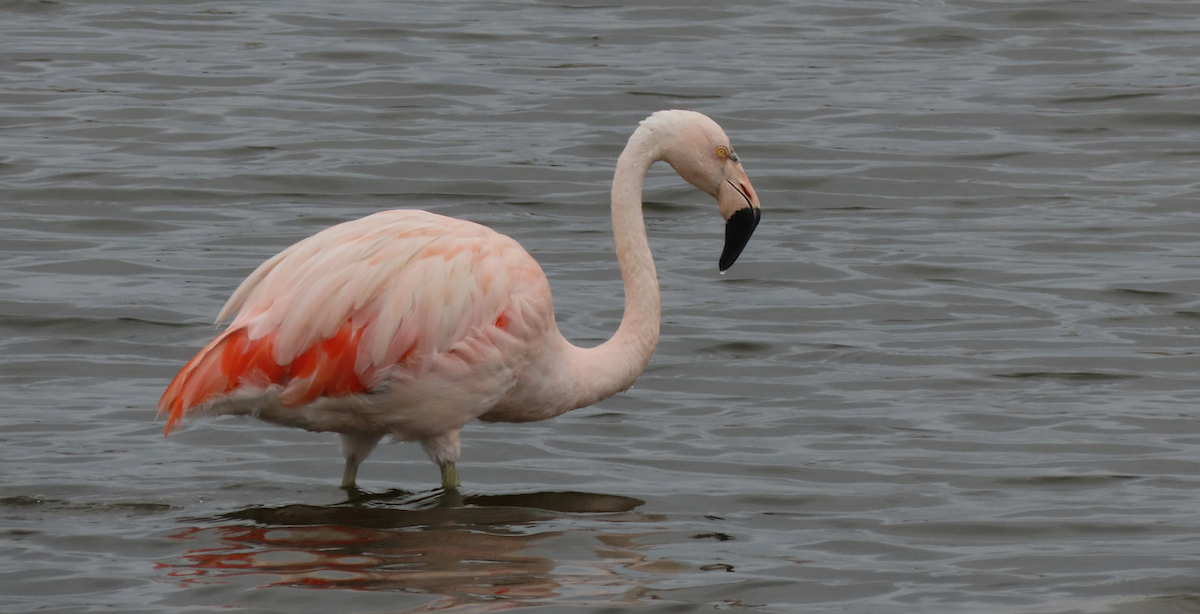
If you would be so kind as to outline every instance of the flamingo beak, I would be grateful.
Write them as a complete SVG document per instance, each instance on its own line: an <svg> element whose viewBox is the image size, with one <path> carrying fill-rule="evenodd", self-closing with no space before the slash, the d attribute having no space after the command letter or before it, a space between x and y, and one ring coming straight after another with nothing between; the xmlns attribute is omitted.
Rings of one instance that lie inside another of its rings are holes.
<svg viewBox="0 0 1200 614"><path fill-rule="evenodd" d="M733 177L725 178L718 191L717 198L719 207L726 220L726 238L724 248L719 261L719 271L723 273L733 265L751 237L761 218L761 208L757 197L744 172L738 165Z"/></svg>
<svg viewBox="0 0 1200 614"><path fill-rule="evenodd" d="M719 271L724 272L732 266L748 242L761 217L761 209L757 207L746 207L735 212L726 223L726 238L724 248L719 261Z"/></svg>

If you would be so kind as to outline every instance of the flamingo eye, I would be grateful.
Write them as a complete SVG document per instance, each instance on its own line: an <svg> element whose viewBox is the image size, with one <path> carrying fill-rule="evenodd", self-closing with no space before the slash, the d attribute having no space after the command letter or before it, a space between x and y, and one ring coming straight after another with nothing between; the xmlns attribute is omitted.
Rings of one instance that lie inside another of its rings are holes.
<svg viewBox="0 0 1200 614"><path fill-rule="evenodd" d="M722 159L728 159L734 162L738 162L738 157L734 151L730 148L725 146L717 146L715 149L715 154Z"/></svg>

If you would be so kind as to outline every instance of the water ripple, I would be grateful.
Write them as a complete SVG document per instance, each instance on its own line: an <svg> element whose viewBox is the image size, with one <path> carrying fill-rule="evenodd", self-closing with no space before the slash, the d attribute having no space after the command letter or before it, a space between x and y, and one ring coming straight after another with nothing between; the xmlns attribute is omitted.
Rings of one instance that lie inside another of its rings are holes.
<svg viewBox="0 0 1200 614"><path fill-rule="evenodd" d="M818 612L1161 613L1194 610L1200 430L1196 419L1197 261L1197 5L1177 2L763 1L715 6L505 2L394 3L94 2L3 0L0 4L0 186L0 460L7 469L0 485L0 610L59 611L241 608L252 611L484 611L526 606L599 611L625 606ZM152 418L157 397L181 364L216 330L210 322L237 283L267 256L329 225L384 209L410 206L478 221L518 238L543 265L554 286L559 323L569 338L588 345L609 337L622 313L606 204L613 163L635 123L664 107L696 108L715 117L733 137L764 204L764 221L734 270L716 275L721 225L709 203L664 167L646 178L646 211L664 297L663 339L646 373L628 393L543 424L470 426L464 439L464 500L445 501L428 489L437 475L413 446L383 448L361 470L368 497L349 503L336 488L339 454L331 438L230 419L197 425L167 439Z"/></svg>

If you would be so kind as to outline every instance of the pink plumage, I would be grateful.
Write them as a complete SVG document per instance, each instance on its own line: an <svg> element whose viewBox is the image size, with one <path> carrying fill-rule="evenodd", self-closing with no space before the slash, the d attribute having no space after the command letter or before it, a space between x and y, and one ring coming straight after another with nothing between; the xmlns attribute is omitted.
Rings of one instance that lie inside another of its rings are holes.
<svg viewBox="0 0 1200 614"><path fill-rule="evenodd" d="M594 402L627 388L644 367L657 340L660 303L654 269L641 221L640 180L654 160L667 160L689 181L717 197L730 233L739 232L734 259L757 222L759 203L722 130L708 118L693 112L669 111L655 114L642 123L619 160L613 191L614 232L626 288L626 315L615 338L595 349L580 349L567 342L557 330L549 284L537 262L515 241L478 224L414 210L387 211L334 226L298 243L265 262L235 290L217 320L237 314L230 326L183 367L158 403L169 434L187 414L250 415L276 424L341 434L346 461L343 487L354 488L357 468L382 437L419 442L442 469L443 487L458 486L459 430L472 419L516 422L545 419Z"/></svg>

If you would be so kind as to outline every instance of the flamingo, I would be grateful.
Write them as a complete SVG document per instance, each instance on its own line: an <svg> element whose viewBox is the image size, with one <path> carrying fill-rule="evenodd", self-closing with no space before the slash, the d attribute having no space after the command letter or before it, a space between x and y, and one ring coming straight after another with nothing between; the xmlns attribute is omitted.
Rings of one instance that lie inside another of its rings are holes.
<svg viewBox="0 0 1200 614"><path fill-rule="evenodd" d="M165 435L180 425L184 416L248 415L273 424L339 434L345 464L342 487L354 492L358 468L385 435L396 441L417 441L440 470L445 491L459 487L460 430L470 421L521 422L542 420L593 404L629 388L645 368L659 338L661 299L641 209L644 175L655 161L666 161L684 179L715 198L726 225L726 241L718 266L723 273L738 257L760 220L760 203L725 133L713 119L693 111L665 110L642 120L618 158L611 194L612 225L625 296L624 316L613 338L590 350L571 345L557 328L549 283L539 264L513 239L480 225L419 210L388 210L331 227L295 244L262 264L238 287L218 315L217 324L236 314L231 324L182 368L158 402L160 415L167 414Z"/></svg>

